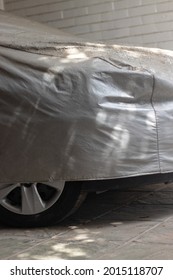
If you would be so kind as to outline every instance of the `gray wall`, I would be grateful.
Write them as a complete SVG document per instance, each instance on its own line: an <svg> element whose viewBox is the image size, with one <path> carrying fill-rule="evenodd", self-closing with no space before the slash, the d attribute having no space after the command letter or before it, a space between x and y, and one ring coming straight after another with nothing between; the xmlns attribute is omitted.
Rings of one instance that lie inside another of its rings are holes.
<svg viewBox="0 0 173 280"><path fill-rule="evenodd" d="M68 32L82 36L89 39L104 40L109 40L120 44L129 44L143 46L161 47L162 48L173 49L173 1L165 0L82 0L5 0L5 6L6 10L11 11L17 14L25 16L41 22L45 22L53 26Z"/></svg>
<svg viewBox="0 0 173 280"><path fill-rule="evenodd" d="M4 1L2 0L0 0L0 9L2 9L3 11L4 7Z"/></svg>

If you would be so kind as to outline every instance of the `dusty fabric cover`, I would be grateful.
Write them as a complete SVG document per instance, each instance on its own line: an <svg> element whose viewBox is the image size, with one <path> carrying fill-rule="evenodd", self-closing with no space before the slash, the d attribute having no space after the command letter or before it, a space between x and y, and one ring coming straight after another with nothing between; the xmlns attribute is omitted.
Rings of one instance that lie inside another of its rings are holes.
<svg viewBox="0 0 173 280"><path fill-rule="evenodd" d="M169 51L150 49L126 47L89 42L63 33L48 27L15 17L0 11L0 183L47 181L52 180L83 180L117 178L147 174L173 172L173 70L173 53Z"/></svg>

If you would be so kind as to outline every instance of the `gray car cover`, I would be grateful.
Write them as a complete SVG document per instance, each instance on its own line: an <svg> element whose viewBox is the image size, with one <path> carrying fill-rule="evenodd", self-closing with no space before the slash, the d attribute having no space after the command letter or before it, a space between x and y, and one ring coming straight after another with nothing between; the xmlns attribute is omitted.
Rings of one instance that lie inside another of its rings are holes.
<svg viewBox="0 0 173 280"><path fill-rule="evenodd" d="M68 35L54 29L13 16L4 12L0 12L0 183L29 182L40 182L55 180L87 180L120 178L148 174L173 172L173 52L156 49L137 48L89 42L79 38Z"/></svg>

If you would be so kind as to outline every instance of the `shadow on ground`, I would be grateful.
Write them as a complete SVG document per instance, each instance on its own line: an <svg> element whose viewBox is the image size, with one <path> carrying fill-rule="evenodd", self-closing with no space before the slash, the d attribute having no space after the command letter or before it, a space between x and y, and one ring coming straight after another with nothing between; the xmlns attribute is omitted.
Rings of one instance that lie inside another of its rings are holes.
<svg viewBox="0 0 173 280"><path fill-rule="evenodd" d="M119 191L110 191L97 195L93 194L89 196L80 209L71 217L60 225L45 228L25 229L15 229L0 226L0 244L1 248L0 255L0 259L173 259L173 253L173 184L169 185L163 185L159 185L126 189Z"/></svg>

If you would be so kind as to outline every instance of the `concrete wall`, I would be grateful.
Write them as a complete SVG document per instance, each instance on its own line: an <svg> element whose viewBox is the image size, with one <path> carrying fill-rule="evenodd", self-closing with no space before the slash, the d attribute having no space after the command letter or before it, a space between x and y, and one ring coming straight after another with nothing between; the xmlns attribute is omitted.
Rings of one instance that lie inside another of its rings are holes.
<svg viewBox="0 0 173 280"><path fill-rule="evenodd" d="M82 36L89 39L102 40L110 40L118 43L145 46L160 47L162 48L173 49L173 1L167 0L83 0L5 0L5 6L6 10L43 22L44 22L68 32Z"/></svg>
<svg viewBox="0 0 173 280"><path fill-rule="evenodd" d="M0 10L3 10L4 8L4 1L2 0L0 0Z"/></svg>

